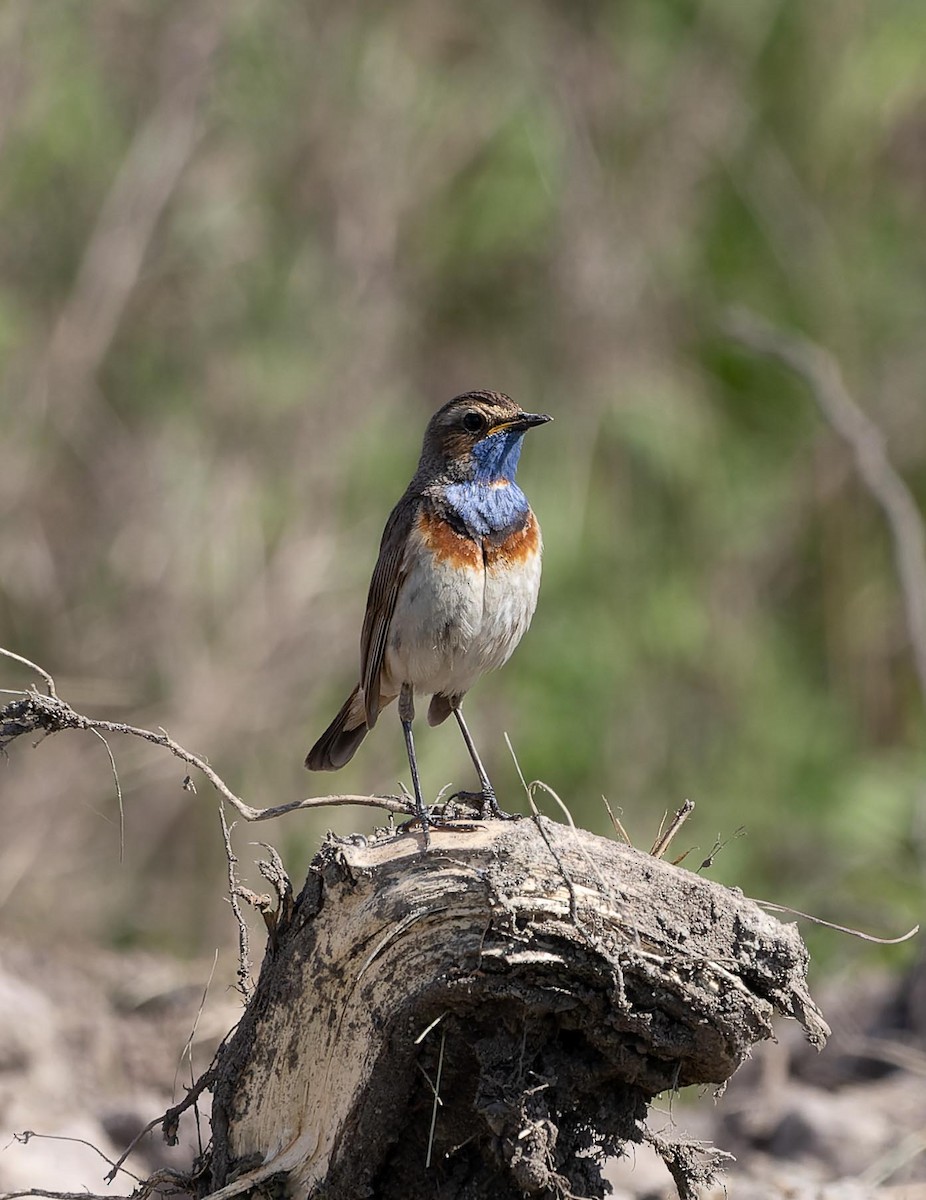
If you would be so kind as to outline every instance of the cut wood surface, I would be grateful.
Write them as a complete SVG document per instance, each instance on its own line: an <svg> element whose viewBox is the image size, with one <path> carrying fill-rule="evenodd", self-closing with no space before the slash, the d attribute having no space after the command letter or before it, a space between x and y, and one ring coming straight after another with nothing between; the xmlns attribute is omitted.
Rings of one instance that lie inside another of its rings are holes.
<svg viewBox="0 0 926 1200"><path fill-rule="evenodd" d="M738 892L618 843L540 818L433 829L429 852L415 833L326 841L288 918L271 939L254 998L219 1061L213 1106L213 1149L201 1193L221 1197L266 1193L313 1197L536 1197L603 1196L602 1160L647 1137L643 1125L649 1103L660 1092L692 1084L724 1084L756 1042L771 1036L774 1013L800 1020L811 1043L821 1047L829 1031L806 988L807 954L794 924L783 924ZM711 1164L690 1147L660 1141L659 1148L684 1197L711 1174Z"/></svg>

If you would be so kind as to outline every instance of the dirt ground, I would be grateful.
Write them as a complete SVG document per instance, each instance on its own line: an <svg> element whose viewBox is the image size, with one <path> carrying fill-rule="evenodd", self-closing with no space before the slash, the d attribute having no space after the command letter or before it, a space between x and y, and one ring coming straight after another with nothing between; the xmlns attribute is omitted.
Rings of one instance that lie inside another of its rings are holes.
<svg viewBox="0 0 926 1200"><path fill-rule="evenodd" d="M0 941L0 1191L31 1189L129 1194L136 1182L127 1176L106 1188L107 1158L115 1159L133 1136L181 1095L185 1084L204 1067L243 1009L232 986L235 963L230 959L213 971L213 962L182 963L148 954L120 954L69 947L45 948ZM723 1182L707 1195L743 1200L926 1200L926 959L899 981L875 975L829 986L818 997L834 1034L821 1056L806 1046L794 1024L778 1023L778 1044L765 1044L735 1076L723 1095L665 1096L649 1118L652 1130L674 1137L683 1132L733 1154ZM607 1169L618 1200L671 1200L675 1193L665 1168L649 1150L637 1148ZM198 1115L185 1115L178 1148L167 1148L157 1133L148 1135L126 1165L139 1178L162 1166L187 1167L208 1135L208 1096ZM25 1130L42 1136L23 1139Z"/></svg>

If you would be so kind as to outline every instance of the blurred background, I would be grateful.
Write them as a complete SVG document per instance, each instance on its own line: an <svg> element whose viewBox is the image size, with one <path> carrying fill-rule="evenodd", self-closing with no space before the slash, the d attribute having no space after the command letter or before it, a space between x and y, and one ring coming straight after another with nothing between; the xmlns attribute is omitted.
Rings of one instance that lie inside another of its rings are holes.
<svg viewBox="0 0 926 1200"><path fill-rule="evenodd" d="M451 395L475 387L497 388L557 420L528 439L519 476L544 526L546 571L535 623L509 666L470 693L468 717L505 807L526 807L502 734L509 733L525 775L554 787L582 826L609 834L605 795L638 845L650 847L662 817L689 796L698 806L672 850L694 867L722 840L710 877L839 922L898 934L921 915L926 863L926 749L923 714L887 524L801 382L725 337L728 308L743 305L831 350L921 505L926 504L926 219L926 8L913 0L546 0L536 3L326 2L5 0L0 18L0 643L44 666L78 711L168 731L257 807L333 792L391 792L408 772L397 718L388 711L351 765L336 777L307 775L302 758L355 682L364 599L383 523L414 469L426 418ZM31 749L22 738L0 768L0 920L22 937L198 953L235 948L214 793L182 791L183 765L130 738L111 741L125 799L125 859L120 863L118 806L106 749L92 735L67 733ZM254 841L272 840L299 882L325 830L369 830L381 817L340 808L234 831L244 879L257 886ZM474 784L465 750L452 722L417 739L426 791ZM887 952L805 928L820 964L910 960L910 946ZM2 686L18 690L40 680L2 660Z"/></svg>

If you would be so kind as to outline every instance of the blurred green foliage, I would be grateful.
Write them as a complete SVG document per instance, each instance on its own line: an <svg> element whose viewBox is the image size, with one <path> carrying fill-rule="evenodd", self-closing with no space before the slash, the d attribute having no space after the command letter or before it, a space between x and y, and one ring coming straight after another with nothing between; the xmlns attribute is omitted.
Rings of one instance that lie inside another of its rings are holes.
<svg viewBox="0 0 926 1200"><path fill-rule="evenodd" d="M377 11L356 3L7 1L0 13L0 419L0 625L3 644L44 664L76 707L169 731L209 760L254 805L328 791L390 791L405 771L399 726L389 713L340 777L306 777L301 758L354 681L364 596L384 519L413 469L426 416L449 396L471 387L499 387L557 422L529 438L521 472L546 534L545 579L535 625L507 669L475 688L467 711L507 806L523 805L501 733L509 730L525 775L553 786L582 825L607 833L604 793L641 846L687 795L698 804L677 848L696 842L692 866L724 839L711 874L751 893L864 927L896 932L922 910L926 839L923 717L886 525L801 384L724 340L726 308L744 304L830 348L920 501L926 500L926 339L922 336L926 226L926 7L910 0L636 0L454 5L401 0ZM219 896L225 867L210 791L181 792L179 765L141 745L114 744L125 797L126 866L119 866L116 803L103 747L71 735L4 765L0 902L21 927L193 949L230 939ZM335 810L266 828L298 878L325 827L370 827L368 812ZM446 727L418 738L427 788L471 782L456 732ZM814 948L844 958L860 952L827 934ZM172 154L183 167L157 202ZM139 252L138 271L126 270L125 243ZM5 686L28 681L10 665Z"/></svg>

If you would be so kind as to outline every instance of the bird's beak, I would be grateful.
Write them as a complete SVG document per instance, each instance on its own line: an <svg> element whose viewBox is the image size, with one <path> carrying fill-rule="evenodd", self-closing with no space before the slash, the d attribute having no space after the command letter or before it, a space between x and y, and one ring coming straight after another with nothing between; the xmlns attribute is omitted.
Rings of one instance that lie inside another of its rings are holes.
<svg viewBox="0 0 926 1200"><path fill-rule="evenodd" d="M525 431L530 428L546 423L553 420L552 416L545 414L537 414L522 412L516 418L505 421L494 428L493 432L504 430L510 430Z"/></svg>

